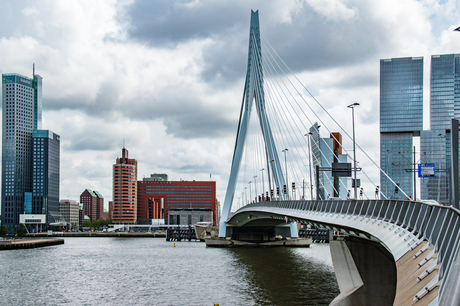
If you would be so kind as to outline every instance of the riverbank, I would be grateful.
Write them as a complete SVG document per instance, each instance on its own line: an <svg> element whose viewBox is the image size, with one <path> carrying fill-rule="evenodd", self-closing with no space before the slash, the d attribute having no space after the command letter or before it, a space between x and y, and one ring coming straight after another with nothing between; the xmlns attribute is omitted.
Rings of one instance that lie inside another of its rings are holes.
<svg viewBox="0 0 460 306"><path fill-rule="evenodd" d="M0 250L4 250L25 249L43 247L55 245L64 244L64 239L55 238L47 239L29 239L25 238L27 239L17 239L1 240L0 243Z"/></svg>
<svg viewBox="0 0 460 306"><path fill-rule="evenodd" d="M54 232L50 233L46 232L38 233L30 233L25 236L29 237L130 237L143 238L141 237L148 238L166 238L166 231L158 231L156 232Z"/></svg>

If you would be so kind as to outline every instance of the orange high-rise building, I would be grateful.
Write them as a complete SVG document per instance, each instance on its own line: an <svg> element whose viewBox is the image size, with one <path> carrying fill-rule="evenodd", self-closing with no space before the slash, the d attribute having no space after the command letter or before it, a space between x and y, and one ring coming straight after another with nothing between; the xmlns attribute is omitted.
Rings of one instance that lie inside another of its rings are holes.
<svg viewBox="0 0 460 306"><path fill-rule="evenodd" d="M123 147L122 152L122 157L116 159L116 164L113 165L113 199L112 222L120 224L134 224L137 220L137 160L128 158L128 150Z"/></svg>

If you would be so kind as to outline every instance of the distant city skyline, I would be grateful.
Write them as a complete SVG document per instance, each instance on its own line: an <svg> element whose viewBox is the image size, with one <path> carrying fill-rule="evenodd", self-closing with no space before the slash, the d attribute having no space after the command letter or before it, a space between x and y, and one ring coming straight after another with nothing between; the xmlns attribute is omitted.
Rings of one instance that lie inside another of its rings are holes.
<svg viewBox="0 0 460 306"><path fill-rule="evenodd" d="M129 139L125 145L139 162L138 181L152 173L168 173L172 180L215 180L218 200L223 201L230 168L245 74L250 9L259 10L263 39L268 41L315 96L350 131L351 118L342 115L345 106L356 101L360 103L355 115L357 141L375 160L379 160L379 59L402 57L460 53L460 33L456 31L460 18L460 4L455 1L389 1L381 2L218 1L205 0L198 2L111 1L105 2L52 1L48 2L2 1L0 5L0 74L13 73L29 75L33 62L45 82L43 86L43 126L61 135L61 153L60 198L78 199L81 192L87 188L100 191L111 202L112 178L111 167L119 152L123 139ZM423 117L424 129L429 127L429 118ZM429 75L425 64L425 85ZM345 141L344 146L348 148L352 145Z"/></svg>

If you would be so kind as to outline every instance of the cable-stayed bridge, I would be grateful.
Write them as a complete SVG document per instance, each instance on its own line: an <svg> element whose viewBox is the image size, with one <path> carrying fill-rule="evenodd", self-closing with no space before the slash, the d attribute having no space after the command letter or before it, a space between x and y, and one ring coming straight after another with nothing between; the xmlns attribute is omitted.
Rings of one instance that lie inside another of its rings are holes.
<svg viewBox="0 0 460 306"><path fill-rule="evenodd" d="M298 223L322 227L348 234L343 238L331 242L331 252L341 293L330 305L460 305L460 264L458 260L460 220L459 210L432 202L410 200L416 198L416 190L403 190L380 168L373 155L366 153L354 138L354 109L359 103L346 104L338 120L322 105L285 64L272 47L261 35L258 12L251 11L251 18L247 72L230 175L219 227L219 238L224 239L242 237L264 240L280 233L287 237L298 237ZM381 173L394 183L394 190L379 190L378 181ZM353 119L353 133L347 132L340 123ZM325 130L328 135L323 139L320 132ZM252 235L239 235L250 231Z"/></svg>

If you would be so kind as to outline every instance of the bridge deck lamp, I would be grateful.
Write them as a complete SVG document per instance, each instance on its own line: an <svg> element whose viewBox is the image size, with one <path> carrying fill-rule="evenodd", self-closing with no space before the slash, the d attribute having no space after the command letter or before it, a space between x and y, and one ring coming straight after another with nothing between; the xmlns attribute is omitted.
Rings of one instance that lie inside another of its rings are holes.
<svg viewBox="0 0 460 306"><path fill-rule="evenodd" d="M285 157L285 161L286 177L286 193L289 200L289 193L287 189L288 187L288 178L287 165L287 161L286 154L288 150L286 147L285 149L281 151L284 152Z"/></svg>
<svg viewBox="0 0 460 306"><path fill-rule="evenodd" d="M355 107L360 105L359 103L355 102L347 106L347 107L352 109L352 117L353 135L353 148L354 158L353 156L354 162L354 198L357 199L357 185L356 174L357 170L356 165L356 150L355 145L356 147L355 137L355 133L354 114L354 109Z"/></svg>

